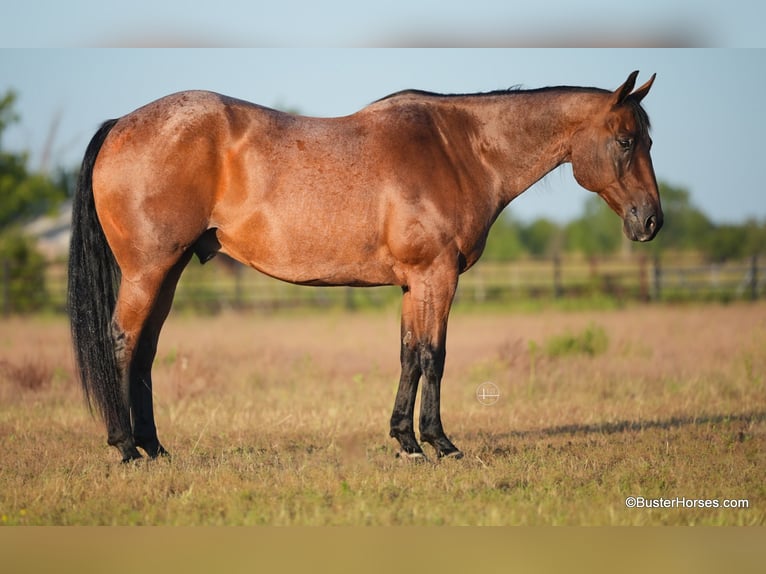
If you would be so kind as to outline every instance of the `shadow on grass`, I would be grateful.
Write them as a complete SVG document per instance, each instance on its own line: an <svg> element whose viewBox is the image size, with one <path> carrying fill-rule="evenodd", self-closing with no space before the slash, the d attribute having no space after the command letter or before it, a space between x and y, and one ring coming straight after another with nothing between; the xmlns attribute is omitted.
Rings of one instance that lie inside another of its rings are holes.
<svg viewBox="0 0 766 574"><path fill-rule="evenodd" d="M551 437L563 435L590 435L594 434L605 435L654 429L674 429L689 426L704 426L714 424L749 423L766 422L766 411L735 414L729 414L690 416L678 416L663 420L619 421L588 424L571 424L533 430L512 431L503 433L491 433L492 437L496 439Z"/></svg>

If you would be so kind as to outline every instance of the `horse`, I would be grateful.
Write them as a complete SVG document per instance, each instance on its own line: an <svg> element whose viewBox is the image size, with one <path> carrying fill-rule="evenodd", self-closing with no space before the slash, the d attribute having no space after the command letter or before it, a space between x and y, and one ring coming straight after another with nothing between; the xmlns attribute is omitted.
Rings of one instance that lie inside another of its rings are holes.
<svg viewBox="0 0 766 574"><path fill-rule="evenodd" d="M162 326L169 313L179 276L195 254L202 264L220 252L267 275L294 284L318 286L398 286L402 289L400 347L401 374L390 421L390 436L398 442L398 456L427 460L421 444L430 444L438 458L464 455L445 434L441 418L440 396L448 318L460 275L480 259L491 225L510 202L555 167L568 162L579 185L599 195L622 220L624 234L633 241L651 241L664 222L650 151L649 118L641 104L656 76L634 91L637 71L615 90L566 86L460 94L405 90L383 98L346 117L320 118L290 114L211 92L185 91L163 97L124 116L102 124L86 148L74 199L68 275L68 308L77 371L89 409L106 423L107 443L118 449L125 463L142 457L139 447L150 459L169 454L158 439L153 410L151 371ZM422 378L419 443L414 432L414 406Z"/></svg>

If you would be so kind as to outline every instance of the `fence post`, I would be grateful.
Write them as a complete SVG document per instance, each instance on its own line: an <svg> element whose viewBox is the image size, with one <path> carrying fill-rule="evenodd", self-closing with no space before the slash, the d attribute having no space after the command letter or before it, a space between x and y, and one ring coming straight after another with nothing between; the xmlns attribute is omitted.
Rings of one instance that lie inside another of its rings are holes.
<svg viewBox="0 0 766 574"><path fill-rule="evenodd" d="M553 288L554 298L558 299L562 297L563 293L562 281L561 274L561 259L559 253L555 253L553 257Z"/></svg>
<svg viewBox="0 0 766 574"><path fill-rule="evenodd" d="M235 309L239 310L244 308L243 295L242 274L243 276L243 265L237 264L234 268L234 277L235 281L234 290L234 305Z"/></svg>
<svg viewBox="0 0 766 574"><path fill-rule="evenodd" d="M661 298L661 292L662 274L661 263L659 254L655 254L654 259L653 282L652 297L654 301L659 301Z"/></svg>
<svg viewBox="0 0 766 574"><path fill-rule="evenodd" d="M751 258L750 286L750 298L753 302L758 299L758 256L754 253Z"/></svg>
<svg viewBox="0 0 766 574"><path fill-rule="evenodd" d="M2 259L2 311L4 317L9 317L11 309L10 290L10 261L7 259Z"/></svg>
<svg viewBox="0 0 766 574"><path fill-rule="evenodd" d="M641 254L639 257L639 299L645 303L650 301L649 283L647 266L648 268L647 258L646 254Z"/></svg>
<svg viewBox="0 0 766 574"><path fill-rule="evenodd" d="M355 311L356 307L354 296L353 288L348 286L344 287L344 299L345 309L348 311Z"/></svg>

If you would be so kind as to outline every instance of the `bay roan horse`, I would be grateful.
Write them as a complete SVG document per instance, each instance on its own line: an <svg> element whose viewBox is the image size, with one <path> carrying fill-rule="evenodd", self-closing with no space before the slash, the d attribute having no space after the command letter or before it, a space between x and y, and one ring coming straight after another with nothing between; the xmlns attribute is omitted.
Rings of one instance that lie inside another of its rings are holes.
<svg viewBox="0 0 766 574"><path fill-rule="evenodd" d="M289 114L209 92L192 91L166 96L100 128L86 150L74 203L68 300L76 359L86 397L107 423L108 443L118 448L124 461L140 458L139 447L151 457L167 454L158 439L153 414L151 370L160 331L170 309L177 281L194 253L204 263L219 251L268 275L291 283L319 286L401 286L403 293L400 346L401 376L390 422L390 435L399 441L402 456L425 457L414 431L413 413L419 381L423 379L419 427L421 441L431 444L440 458L463 456L444 433L440 415L440 385L444 368L447 321L459 275L479 260L491 225L508 203L557 166L570 161L578 184L600 195L622 219L624 232L631 240L650 241L664 221L650 154L649 120L641 105L655 77L634 91L636 71L615 92L591 88L563 87L458 95L405 91L388 96L347 117L320 119Z"/></svg>

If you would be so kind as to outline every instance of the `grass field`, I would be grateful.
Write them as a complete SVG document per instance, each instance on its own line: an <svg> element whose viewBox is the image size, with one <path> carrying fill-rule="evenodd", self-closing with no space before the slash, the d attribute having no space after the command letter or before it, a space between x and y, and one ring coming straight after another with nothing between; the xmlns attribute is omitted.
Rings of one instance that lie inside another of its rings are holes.
<svg viewBox="0 0 766 574"><path fill-rule="evenodd" d="M161 439L173 458L121 466L117 451L106 446L103 426L86 412L73 372L67 325L63 318L10 319L0 322L0 519L4 525L140 524L151 525L765 525L766 513L766 303L722 306L638 306L616 311L548 311L510 314L456 311L451 318L445 379L442 391L442 415L447 433L466 454L464 459L413 465L395 458L396 445L386 432L398 378L398 317L395 310L346 314L339 311L267 315L171 316L161 340L155 371L155 405ZM669 500L672 508L627 508L628 496ZM501 395L495 404L484 405L475 397L478 386L492 381ZM748 508L723 508L726 500L748 500ZM691 507L707 499L720 507Z"/></svg>

